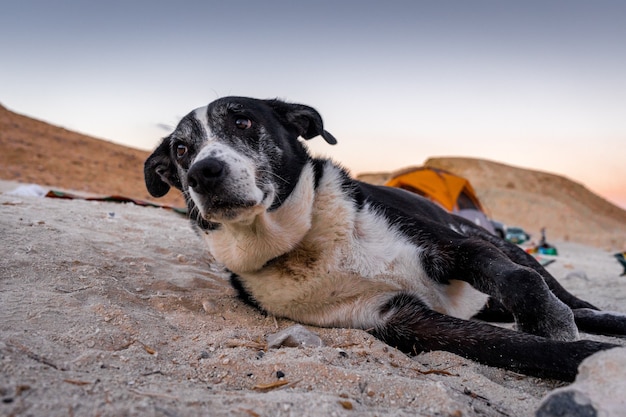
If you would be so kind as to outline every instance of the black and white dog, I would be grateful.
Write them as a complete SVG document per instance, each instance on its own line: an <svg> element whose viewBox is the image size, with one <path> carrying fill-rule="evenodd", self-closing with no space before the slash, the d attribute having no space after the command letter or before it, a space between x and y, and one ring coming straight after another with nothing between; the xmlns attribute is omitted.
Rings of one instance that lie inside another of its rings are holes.
<svg viewBox="0 0 626 417"><path fill-rule="evenodd" d="M350 178L344 170L330 160L311 157L301 140L321 136L332 145L337 140L325 130L319 112L308 106L277 101L226 96L188 114L145 162L144 172L147 188L154 197L164 196L172 186L184 192L191 219L214 257L232 272L232 283L244 300L276 316L284 317L309 325L366 329L387 343L408 353L443 349L488 365L539 376L572 381L583 358L616 345L578 339L578 330L626 336L626 315L602 312L567 292L531 255L466 220L450 214L425 199L403 190L370 185ZM494 326L471 318L496 316L513 318L519 331Z"/></svg>

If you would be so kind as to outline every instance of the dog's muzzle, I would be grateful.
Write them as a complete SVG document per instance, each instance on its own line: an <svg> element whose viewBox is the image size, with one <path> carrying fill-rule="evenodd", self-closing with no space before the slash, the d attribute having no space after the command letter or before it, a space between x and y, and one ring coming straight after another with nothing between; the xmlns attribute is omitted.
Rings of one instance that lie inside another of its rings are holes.
<svg viewBox="0 0 626 417"><path fill-rule="evenodd" d="M256 186L254 175L245 169L238 169L222 159L211 157L207 157L194 162L187 173L187 181L191 196L203 217L207 220L220 222L239 219L251 215L261 206L268 195Z"/></svg>

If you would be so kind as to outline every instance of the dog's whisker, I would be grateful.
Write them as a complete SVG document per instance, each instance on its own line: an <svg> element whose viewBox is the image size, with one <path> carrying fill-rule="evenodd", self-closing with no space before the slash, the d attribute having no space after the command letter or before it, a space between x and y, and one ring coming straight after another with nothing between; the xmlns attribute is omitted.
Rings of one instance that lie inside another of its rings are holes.
<svg viewBox="0 0 626 417"><path fill-rule="evenodd" d="M288 182L289 184L289 180L288 180L273 172L269 170L265 169L258 169L257 173L258 172L261 173L268 174L273 178L275 178L287 184Z"/></svg>

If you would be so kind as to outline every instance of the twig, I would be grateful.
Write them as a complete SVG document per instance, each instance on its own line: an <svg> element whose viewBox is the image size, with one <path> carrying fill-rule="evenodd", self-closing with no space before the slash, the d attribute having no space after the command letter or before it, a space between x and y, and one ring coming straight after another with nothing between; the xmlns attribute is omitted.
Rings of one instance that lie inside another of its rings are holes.
<svg viewBox="0 0 626 417"><path fill-rule="evenodd" d="M141 376L145 376L156 375L161 375L165 376L165 373L160 370L157 370L153 371L141 374Z"/></svg>
<svg viewBox="0 0 626 417"><path fill-rule="evenodd" d="M290 388L301 382L301 378L300 380L296 380L292 382L290 382L286 380L280 380L273 382L265 384L258 384L253 387L254 390L265 391L282 387Z"/></svg>
<svg viewBox="0 0 626 417"><path fill-rule="evenodd" d="M90 286L86 286L75 289L68 289L57 286L55 289L56 290L63 293L67 293L67 294L81 291L92 288L93 286L94 285Z"/></svg>
<svg viewBox="0 0 626 417"><path fill-rule="evenodd" d="M248 409L240 408L238 409L243 412L248 414L253 417L260 417L260 414L257 413L252 410Z"/></svg>
<svg viewBox="0 0 626 417"><path fill-rule="evenodd" d="M157 353L157 351L153 348L138 340L135 340L135 342L140 344L148 354L152 355L156 355Z"/></svg>
<svg viewBox="0 0 626 417"><path fill-rule="evenodd" d="M166 399L179 400L179 398L178 397L167 394L161 393L145 392L130 388L129 391L134 393L138 395L150 397L155 398L162 398Z"/></svg>
<svg viewBox="0 0 626 417"><path fill-rule="evenodd" d="M225 347L231 348L238 347L245 347L260 350L267 350L267 344L255 341L244 340L230 339L225 342Z"/></svg>
<svg viewBox="0 0 626 417"><path fill-rule="evenodd" d="M503 416L508 417L512 417L509 413L505 411L499 406L495 404L485 397L477 394L470 390L469 388L465 387L462 391L456 388L451 387L452 390L462 393L468 396L473 399L481 401L487 406L491 408L494 411Z"/></svg>
<svg viewBox="0 0 626 417"><path fill-rule="evenodd" d="M289 382L285 380L279 380L270 383L262 384L258 384L253 387L254 390L258 390L262 391L269 390L281 387L286 385L290 383Z"/></svg>
<svg viewBox="0 0 626 417"><path fill-rule="evenodd" d="M413 369L417 372L423 375L429 375L431 374L449 376L458 376L460 375L456 374L450 372L446 370L431 369L429 370L423 371L419 369Z"/></svg>
<svg viewBox="0 0 626 417"><path fill-rule="evenodd" d="M62 381L75 385L82 386L87 385L91 385L92 383L93 382L85 381L70 379L65 379Z"/></svg>
<svg viewBox="0 0 626 417"><path fill-rule="evenodd" d="M27 347L19 342L13 341L9 341L8 344L12 345L17 348L24 353L30 358L45 365L49 366L57 370L64 371L67 370L58 366L54 363L46 358L33 352Z"/></svg>

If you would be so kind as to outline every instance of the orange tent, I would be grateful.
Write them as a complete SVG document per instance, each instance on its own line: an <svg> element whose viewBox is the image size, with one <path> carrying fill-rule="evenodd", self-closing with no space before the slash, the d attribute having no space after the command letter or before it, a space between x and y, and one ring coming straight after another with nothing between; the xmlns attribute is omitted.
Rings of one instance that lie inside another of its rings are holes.
<svg viewBox="0 0 626 417"><path fill-rule="evenodd" d="M464 178L443 170L429 167L421 167L400 172L387 181L385 185L404 189L421 195L439 204L447 210L451 212L457 212L461 210L468 209L478 210L484 212L474 190L468 180Z"/></svg>

